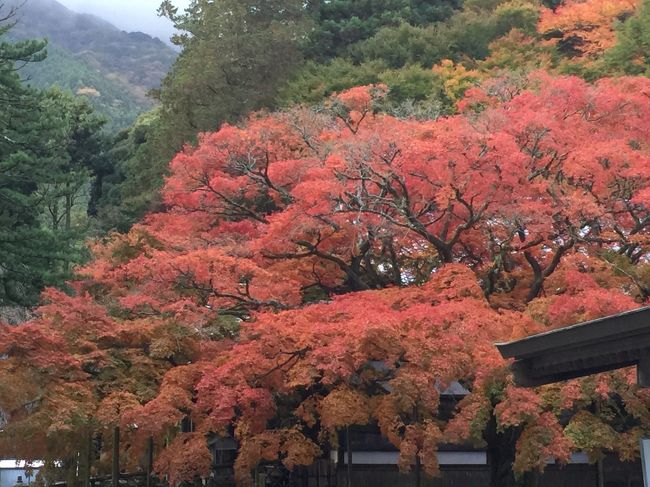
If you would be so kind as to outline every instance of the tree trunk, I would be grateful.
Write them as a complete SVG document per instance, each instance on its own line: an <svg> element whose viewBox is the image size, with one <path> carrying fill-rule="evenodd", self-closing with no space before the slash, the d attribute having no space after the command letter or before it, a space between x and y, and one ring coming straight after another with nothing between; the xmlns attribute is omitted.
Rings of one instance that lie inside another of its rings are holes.
<svg viewBox="0 0 650 487"><path fill-rule="evenodd" d="M52 230L57 232L59 223L58 218L59 218L58 211L58 201L55 201L53 205L50 205L50 210L52 222Z"/></svg>
<svg viewBox="0 0 650 487"><path fill-rule="evenodd" d="M147 452L146 475L146 487L152 487L152 482L153 460L153 454L154 444L153 437L149 437L147 445Z"/></svg>
<svg viewBox="0 0 650 487"><path fill-rule="evenodd" d="M72 200L72 195L70 194L66 194L65 201L65 227L66 231L70 231L71 229L71 221L72 205L73 207Z"/></svg>
<svg viewBox="0 0 650 487"><path fill-rule="evenodd" d="M515 458L516 441L519 435L519 430L513 428L509 428L502 432L497 431L496 418L492 416L484 434L484 438L487 444L487 452L490 475L490 482L489 487L520 487L525 484L525 479L516 479L512 468Z"/></svg>
<svg viewBox="0 0 650 487"><path fill-rule="evenodd" d="M599 458L596 463L597 471L597 487L605 487L605 478L603 464L603 459Z"/></svg>
<svg viewBox="0 0 650 487"><path fill-rule="evenodd" d="M112 472L112 487L119 487L120 469L120 460L119 456L120 452L120 431L119 427L114 427L113 444Z"/></svg>
<svg viewBox="0 0 650 487"><path fill-rule="evenodd" d="M68 182L67 187L67 193L65 197L65 229L68 234L69 239L69 233L72 227L71 220L72 208L73 204L72 195L70 192L70 185ZM66 258L65 265L65 271L68 272L70 271L71 265L70 261Z"/></svg>
<svg viewBox="0 0 650 487"><path fill-rule="evenodd" d="M603 455L601 454L596 463L597 473L597 487L605 487L605 481L603 463ZM598 416L600 416L602 411L601 410L601 402L597 400L595 404L595 411Z"/></svg>
<svg viewBox="0 0 650 487"><path fill-rule="evenodd" d="M75 455L68 459L66 463L66 487L77 487L77 474L79 454L78 451Z"/></svg>
<svg viewBox="0 0 650 487"><path fill-rule="evenodd" d="M525 487L537 487L539 486L540 476L541 476L539 472L538 471L534 471L532 472L528 472L524 475L522 485Z"/></svg>
<svg viewBox="0 0 650 487"><path fill-rule="evenodd" d="M92 434L88 432L85 439L83 447L80 453L79 464L80 483L84 487L90 487L91 466L92 462Z"/></svg>

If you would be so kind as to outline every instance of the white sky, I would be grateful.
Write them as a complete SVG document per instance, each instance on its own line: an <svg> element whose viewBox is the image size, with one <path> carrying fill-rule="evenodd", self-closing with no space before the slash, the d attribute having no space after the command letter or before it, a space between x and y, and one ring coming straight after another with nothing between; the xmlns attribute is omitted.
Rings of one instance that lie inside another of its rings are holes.
<svg viewBox="0 0 650 487"><path fill-rule="evenodd" d="M157 0L57 0L67 7L77 12L94 14L110 22L120 29L128 31L141 31L167 41L173 32L173 27L167 19L158 17L156 11L161 2ZM191 0L173 0L173 3L181 9L188 5Z"/></svg>

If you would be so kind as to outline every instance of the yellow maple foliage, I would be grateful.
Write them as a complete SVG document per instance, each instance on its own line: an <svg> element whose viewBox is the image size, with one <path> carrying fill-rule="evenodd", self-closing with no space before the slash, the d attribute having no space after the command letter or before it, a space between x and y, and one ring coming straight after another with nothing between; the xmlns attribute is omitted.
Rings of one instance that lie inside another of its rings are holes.
<svg viewBox="0 0 650 487"><path fill-rule="evenodd" d="M463 98L464 93L470 88L478 85L480 81L484 78L484 75L478 71L467 68L461 64L448 59L443 59L440 63L432 68L433 72L439 75L443 81L444 91L447 97L452 101L456 102Z"/></svg>

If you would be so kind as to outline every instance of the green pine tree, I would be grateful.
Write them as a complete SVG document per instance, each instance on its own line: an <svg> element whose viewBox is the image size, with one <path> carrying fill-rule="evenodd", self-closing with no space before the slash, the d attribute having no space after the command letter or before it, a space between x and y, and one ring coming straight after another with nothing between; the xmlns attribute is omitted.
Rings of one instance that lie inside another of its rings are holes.
<svg viewBox="0 0 650 487"><path fill-rule="evenodd" d="M62 285L80 255L80 235L73 230L72 202L82 187L89 184L92 167L90 153L96 153L95 139L102 123L95 120L87 104L61 92L43 93L26 86L21 79L21 67L29 63L41 61L46 57L45 42L32 40L16 42L7 41L6 35L10 29L13 12L3 15L4 23L0 30L0 305L35 305L43 286ZM60 224L53 224L51 210L56 199L68 202L68 214L64 203Z"/></svg>

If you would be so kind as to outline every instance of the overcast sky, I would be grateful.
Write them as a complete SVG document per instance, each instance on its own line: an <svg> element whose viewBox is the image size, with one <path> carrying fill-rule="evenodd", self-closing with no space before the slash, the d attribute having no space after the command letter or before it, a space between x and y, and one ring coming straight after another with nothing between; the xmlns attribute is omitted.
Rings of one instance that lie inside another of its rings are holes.
<svg viewBox="0 0 650 487"><path fill-rule="evenodd" d="M158 17L156 12L161 0L57 0L76 12L94 14L112 23L122 30L131 31L141 31L167 41L173 32L172 24L166 19ZM190 0L173 0L173 3L181 9L187 5Z"/></svg>

